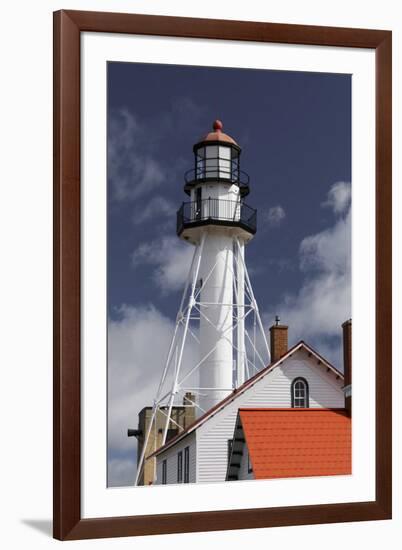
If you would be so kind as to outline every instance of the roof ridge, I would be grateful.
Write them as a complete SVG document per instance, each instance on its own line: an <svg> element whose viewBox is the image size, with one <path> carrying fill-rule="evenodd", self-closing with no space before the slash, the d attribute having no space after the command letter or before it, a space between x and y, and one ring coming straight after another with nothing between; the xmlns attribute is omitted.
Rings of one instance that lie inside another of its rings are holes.
<svg viewBox="0 0 402 550"><path fill-rule="evenodd" d="M348 410L344 407L308 407L304 408L300 407L239 407L238 411L256 411L260 412L273 411L299 412L301 411L312 412L318 412L339 411L344 411Z"/></svg>

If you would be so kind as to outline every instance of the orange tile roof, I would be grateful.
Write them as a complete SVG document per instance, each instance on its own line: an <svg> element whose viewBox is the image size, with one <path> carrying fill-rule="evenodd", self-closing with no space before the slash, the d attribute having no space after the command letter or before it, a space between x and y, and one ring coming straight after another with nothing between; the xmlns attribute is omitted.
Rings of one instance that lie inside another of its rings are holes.
<svg viewBox="0 0 402 550"><path fill-rule="evenodd" d="M249 453L255 479L337 475L351 475L351 420L344 409L320 409L316 408L302 409L239 409L239 415Z"/></svg>

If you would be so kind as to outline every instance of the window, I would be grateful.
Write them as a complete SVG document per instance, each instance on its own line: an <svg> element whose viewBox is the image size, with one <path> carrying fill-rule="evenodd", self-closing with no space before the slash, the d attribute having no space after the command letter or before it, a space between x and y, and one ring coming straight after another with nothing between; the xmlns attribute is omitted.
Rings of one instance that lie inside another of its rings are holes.
<svg viewBox="0 0 402 550"><path fill-rule="evenodd" d="M189 483L189 447L185 447L184 452L184 483Z"/></svg>
<svg viewBox="0 0 402 550"><path fill-rule="evenodd" d="M294 408L309 408L309 392L308 385L307 381L303 378L297 378L292 382L291 389L291 406Z"/></svg>
<svg viewBox="0 0 402 550"><path fill-rule="evenodd" d="M167 484L167 461L165 458L162 463L162 484Z"/></svg>
<svg viewBox="0 0 402 550"><path fill-rule="evenodd" d="M177 481L178 483L182 483L183 481L183 454L181 450L178 454L177 471Z"/></svg>

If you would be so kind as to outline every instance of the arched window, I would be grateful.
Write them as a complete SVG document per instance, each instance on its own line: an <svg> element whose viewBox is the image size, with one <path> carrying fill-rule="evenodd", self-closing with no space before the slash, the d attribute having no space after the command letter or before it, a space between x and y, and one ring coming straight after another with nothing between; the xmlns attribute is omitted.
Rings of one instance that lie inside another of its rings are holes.
<svg viewBox="0 0 402 550"><path fill-rule="evenodd" d="M291 389L291 406L294 408L309 408L309 390L307 381L303 378L297 378L292 382Z"/></svg>

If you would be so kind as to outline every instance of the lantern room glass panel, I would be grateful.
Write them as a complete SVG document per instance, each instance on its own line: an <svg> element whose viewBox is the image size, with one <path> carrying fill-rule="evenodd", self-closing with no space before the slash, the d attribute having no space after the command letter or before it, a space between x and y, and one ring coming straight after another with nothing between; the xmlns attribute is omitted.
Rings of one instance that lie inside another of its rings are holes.
<svg viewBox="0 0 402 550"><path fill-rule="evenodd" d="M240 169L239 156L239 152L237 149L231 148L231 174L232 180L238 182L240 178Z"/></svg>
<svg viewBox="0 0 402 550"><path fill-rule="evenodd" d="M219 177L219 169L218 146L215 145L211 146L205 146L205 173L206 171L205 177L210 178L215 178Z"/></svg>
<svg viewBox="0 0 402 550"><path fill-rule="evenodd" d="M222 178L231 179L231 147L219 146L219 156L218 160L219 164L219 176Z"/></svg>
<svg viewBox="0 0 402 550"><path fill-rule="evenodd" d="M213 178L226 179L235 182L239 182L239 151L230 145L212 144L197 148L195 155L195 171L196 179L215 179Z"/></svg>
<svg viewBox="0 0 402 550"><path fill-rule="evenodd" d="M196 156L196 179L201 179L205 177L205 149L206 148L202 147L197 149Z"/></svg>

